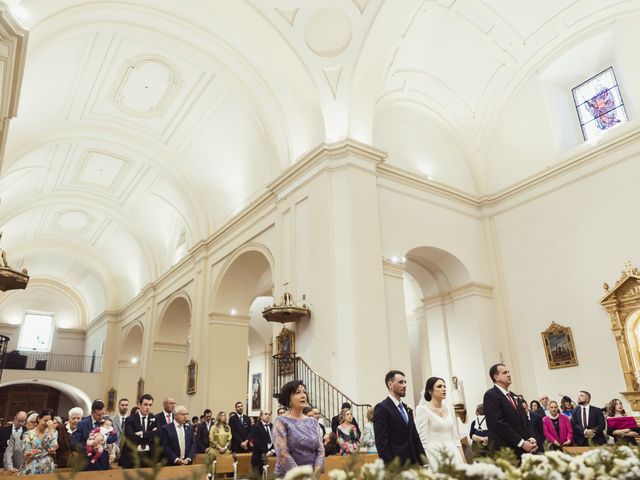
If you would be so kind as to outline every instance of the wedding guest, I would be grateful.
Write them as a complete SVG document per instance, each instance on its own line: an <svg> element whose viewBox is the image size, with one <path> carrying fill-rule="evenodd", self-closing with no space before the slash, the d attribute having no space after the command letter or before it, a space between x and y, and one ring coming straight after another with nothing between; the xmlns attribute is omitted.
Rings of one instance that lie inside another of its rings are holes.
<svg viewBox="0 0 640 480"><path fill-rule="evenodd" d="M555 450L560 450L566 446L570 446L573 442L573 431L570 420L567 416L561 414L557 401L550 401L548 405L549 407L549 414L543 418L543 425L545 440L551 444L551 448Z"/></svg>
<svg viewBox="0 0 640 480"><path fill-rule="evenodd" d="M243 413L244 407L242 402L238 401L235 405L235 415L229 417L228 423L232 433L231 450L236 453L245 453L250 452L249 437L251 429L251 421L249 417Z"/></svg>
<svg viewBox="0 0 640 480"><path fill-rule="evenodd" d="M499 363L492 366L489 371L489 375L495 386L488 390L484 396L483 406L487 422L490 449L497 452L502 448L511 448L518 458L524 453L534 453L538 447L532 431L522 406L514 400L514 394L508 390L512 382L510 370L504 364Z"/></svg>
<svg viewBox="0 0 640 480"><path fill-rule="evenodd" d="M208 453L210 448L209 445L209 435L212 423L212 411L207 408L204 412L203 416L201 416L199 424L197 428L196 444L197 452L200 453Z"/></svg>
<svg viewBox="0 0 640 480"><path fill-rule="evenodd" d="M69 466L69 459L71 452L71 436L68 431L66 425L61 422L55 426L58 436L58 448L56 452L55 463L57 468L65 468Z"/></svg>
<svg viewBox="0 0 640 480"><path fill-rule="evenodd" d="M476 417L472 422L469 432L469 436L474 444L478 446L480 455L483 456L489 454L488 445L489 441L486 420L484 413L483 404L478 404L475 411Z"/></svg>
<svg viewBox="0 0 640 480"><path fill-rule="evenodd" d="M531 413L544 414L544 410L538 400L532 400L529 405L529 409Z"/></svg>
<svg viewBox="0 0 640 480"><path fill-rule="evenodd" d="M367 422L363 428L362 441L361 445L364 450L368 453L377 453L375 442L375 436L373 423L374 407L369 407L366 414Z"/></svg>
<svg viewBox="0 0 640 480"><path fill-rule="evenodd" d="M533 433L533 437L536 441L538 447L537 454L544 451L545 436L543 426L543 418L546 416L543 409L540 409L535 412L531 412L529 409L529 405L523 398L520 402L529 422L531 429Z"/></svg>
<svg viewBox="0 0 640 480"><path fill-rule="evenodd" d="M15 415L13 421L9 423L9 425L0 428L0 467L4 467L4 454L7 448L8 441L14 434L18 434L21 436L23 431L25 431L24 427L27 417L27 413L24 411L18 411Z"/></svg>
<svg viewBox="0 0 640 480"><path fill-rule="evenodd" d="M52 418L56 415L51 409L43 409L37 417L37 423L35 428L26 432L22 441L24 453L24 462L19 471L19 475L28 475L54 473L55 469L55 464L53 458L58 447L57 438L57 433L53 426Z"/></svg>
<svg viewBox="0 0 640 480"><path fill-rule="evenodd" d="M187 424L188 414L187 408L182 405L174 405L171 412L173 421L160 427L160 435L161 443L164 449L164 456L169 466L177 466L190 465L195 457L195 438L192 429L193 427Z"/></svg>
<svg viewBox="0 0 640 480"><path fill-rule="evenodd" d="M34 413L26 417L26 421L23 427L12 434L8 441L4 455L4 467L6 471L15 473L18 472L24 461L24 451L22 441L26 432L35 428L37 421L38 413Z"/></svg>
<svg viewBox="0 0 640 480"><path fill-rule="evenodd" d="M453 407L445 403L447 392L445 381L439 377L430 377L426 382L424 393L424 400L416 408L416 426L429 464L434 471L438 470L440 463L445 457L449 459L455 464L462 464L467 462L461 445L456 416Z"/></svg>
<svg viewBox="0 0 640 480"><path fill-rule="evenodd" d="M303 415L302 411L307 404L306 386L299 380L294 380L284 385L281 390L278 402L288 408L288 413L277 418L274 425L273 439L276 453L275 475L282 478L288 471L297 466L311 465L317 474L324 466L324 447L317 428L317 420Z"/></svg>
<svg viewBox="0 0 640 480"><path fill-rule="evenodd" d="M561 400L561 412L568 417L571 418L573 410L575 409L575 406L573 402L570 397L566 396L563 396Z"/></svg>
<svg viewBox="0 0 640 480"><path fill-rule="evenodd" d="M250 440L253 446L252 451L251 463L255 474L257 474L257 479L262 473L263 467L267 456L271 456L275 454L273 443L273 426L271 423L271 412L267 410L260 410L260 419L252 428Z"/></svg>
<svg viewBox="0 0 640 480"><path fill-rule="evenodd" d="M545 415L548 415L550 410L549 407L549 402L550 400L548 394L544 394L540 396L539 400L542 407Z"/></svg>
<svg viewBox="0 0 640 480"><path fill-rule="evenodd" d="M358 434L357 429L353 423L353 419L352 410L345 408L340 412L339 419L339 424L336 431L337 439L340 451L340 455L345 456L349 455L358 451L359 447Z"/></svg>
<svg viewBox="0 0 640 480"><path fill-rule="evenodd" d="M406 377L402 371L392 370L385 375L385 384L389 392L389 396L375 406L373 420L376 445L378 455L387 465L396 459L403 465L408 463L413 464L421 464L425 452L413 418L413 412L401 401L406 395Z"/></svg>
<svg viewBox="0 0 640 480"><path fill-rule="evenodd" d="M277 410L277 415L278 417L284 415L286 412L287 411L285 407L279 406L279 408Z"/></svg>
<svg viewBox="0 0 640 480"><path fill-rule="evenodd" d="M137 411L129 416L126 420L124 429L126 440L122 449L119 463L122 468L133 468L139 466L146 466L150 461L153 456L152 451L156 438L160 435L156 422L155 416L151 413L151 408L154 400L152 395L148 394L144 394L138 399Z"/></svg>
<svg viewBox="0 0 640 480"><path fill-rule="evenodd" d="M324 442L325 457L337 455L339 454L339 448L336 434L332 432L329 432Z"/></svg>
<svg viewBox="0 0 640 480"><path fill-rule="evenodd" d="M331 421L331 431L337 434L337 428L340 422L339 417L340 419L340 412L339 414L333 417ZM352 405L348 402L343 402L341 408L341 412L345 409L351 409ZM358 432L358 440L360 436L360 428L355 418L353 420L353 424L356 428Z"/></svg>
<svg viewBox="0 0 640 480"><path fill-rule="evenodd" d="M91 410L91 415L78 422L75 430L71 437L71 445L73 450L77 452L85 458L87 457L86 450L87 441L95 428L101 427L104 419L105 405L101 400L96 400L92 403ZM87 460L85 470L92 471L109 469L109 457L108 452L105 448L96 461L92 462ZM112 443L117 441L117 435L107 437L106 443Z"/></svg>
<svg viewBox="0 0 640 480"><path fill-rule="evenodd" d="M309 416L311 416L317 420L318 421L319 431L320 434L323 439L326 437L326 428L324 424L322 423L320 410L317 408L313 408L310 413Z"/></svg>
<svg viewBox="0 0 640 480"><path fill-rule="evenodd" d="M218 454L223 454L228 453L232 442L233 433L230 427L227 423L227 415L223 410L217 414L215 423L211 427L209 435L209 449L208 453L211 465L216 458Z"/></svg>
<svg viewBox="0 0 640 480"><path fill-rule="evenodd" d="M607 434L615 439L616 443L619 442L635 445L640 434L640 430L634 416L627 416L620 399L612 399L607 406L607 416L606 420L607 430Z"/></svg>
<svg viewBox="0 0 640 480"><path fill-rule="evenodd" d="M606 440L604 436L604 431L606 427L603 413L601 409L590 404L591 396L589 392L585 391L580 391L578 395L578 402L579 406L574 409L571 417L571 421L574 434L574 441L579 446L587 446L591 443L598 445L602 445L606 444Z"/></svg>

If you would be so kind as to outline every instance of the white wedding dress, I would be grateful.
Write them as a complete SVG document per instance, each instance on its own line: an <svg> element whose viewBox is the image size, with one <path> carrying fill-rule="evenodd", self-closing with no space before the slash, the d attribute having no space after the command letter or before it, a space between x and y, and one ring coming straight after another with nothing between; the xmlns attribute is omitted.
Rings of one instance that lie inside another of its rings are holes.
<svg viewBox="0 0 640 480"><path fill-rule="evenodd" d="M461 453L460 446L461 446L455 413L451 407L446 404L446 416L442 417L436 413L427 405L423 404L416 407L415 423L430 466L432 469L436 470L442 458L442 452L445 452L451 457L453 462L461 464L464 463Z"/></svg>

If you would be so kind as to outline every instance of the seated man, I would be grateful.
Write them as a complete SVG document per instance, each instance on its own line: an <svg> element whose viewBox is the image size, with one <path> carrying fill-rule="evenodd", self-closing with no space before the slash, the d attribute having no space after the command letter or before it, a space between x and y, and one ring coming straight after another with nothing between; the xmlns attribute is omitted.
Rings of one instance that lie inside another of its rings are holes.
<svg viewBox="0 0 640 480"><path fill-rule="evenodd" d="M160 438L164 451L164 455L166 458L169 466L190 465L195 457L195 437L193 431L193 427L187 423L188 415L186 407L182 405L177 405L173 411L173 422L163 425L160 429Z"/></svg>

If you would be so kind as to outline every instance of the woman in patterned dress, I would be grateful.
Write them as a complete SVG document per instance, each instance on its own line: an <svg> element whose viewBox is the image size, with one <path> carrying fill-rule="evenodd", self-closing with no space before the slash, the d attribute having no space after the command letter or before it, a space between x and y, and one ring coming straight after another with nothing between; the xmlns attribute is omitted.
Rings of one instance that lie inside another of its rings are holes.
<svg viewBox="0 0 640 480"><path fill-rule="evenodd" d="M336 431L338 444L340 448L340 455L345 456L349 455L358 451L359 447L358 430L352 422L353 418L352 412L349 408L345 408L340 411L339 419L340 423Z"/></svg>
<svg viewBox="0 0 640 480"><path fill-rule="evenodd" d="M43 409L38 416L37 423L35 428L26 432L23 438L24 462L19 472L19 475L25 475L53 473L55 469L55 464L53 458L58 447L57 432L53 426L52 418L56 415L51 409Z"/></svg>

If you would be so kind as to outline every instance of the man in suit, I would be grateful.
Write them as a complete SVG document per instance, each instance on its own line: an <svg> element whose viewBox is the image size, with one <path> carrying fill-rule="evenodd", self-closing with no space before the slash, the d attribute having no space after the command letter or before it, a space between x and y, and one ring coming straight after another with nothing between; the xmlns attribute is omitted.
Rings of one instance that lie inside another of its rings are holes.
<svg viewBox="0 0 640 480"><path fill-rule="evenodd" d="M113 424L115 429L118 434L120 442L120 446L122 446L124 434L124 426L127 415L129 403L129 399L123 398L118 401L118 414L113 416Z"/></svg>
<svg viewBox="0 0 640 480"><path fill-rule="evenodd" d="M527 401L523 399L519 400L523 410L524 410L528 420L535 440L538 447L538 453L544 450L545 435L544 434L542 421L545 415L543 409L539 409L534 412L530 410Z"/></svg>
<svg viewBox="0 0 640 480"><path fill-rule="evenodd" d="M195 438L193 434L193 427L187 424L188 412L185 406L181 405L175 406L175 401L172 409L173 421L160 427L160 440L164 450L164 456L167 460L167 465L171 466L190 465L195 457Z"/></svg>
<svg viewBox="0 0 640 480"><path fill-rule="evenodd" d="M500 363L492 366L489 371L490 377L494 383L494 387L488 390L484 395L483 408L487 424L489 440L489 448L495 452L503 448L511 448L519 458L525 452L534 453L537 449L537 443L535 439L525 411L518 401L518 397L508 390L512 382L510 372L504 364Z"/></svg>
<svg viewBox="0 0 640 480"><path fill-rule="evenodd" d="M252 452L251 463L258 478L262 473L262 468L264 464L264 460L266 456L275 454L273 442L273 427L271 423L271 412L265 410L261 410L259 419L251 429L250 440L253 446Z"/></svg>
<svg viewBox="0 0 640 480"><path fill-rule="evenodd" d="M15 433L24 431L24 425L26 421L27 417L27 413L21 410L17 412L11 424L0 428L0 467L4 467L3 460L8 441L13 434Z"/></svg>
<svg viewBox="0 0 640 480"><path fill-rule="evenodd" d="M209 432L211 428L212 424L212 411L209 409L205 409L204 414L201 418L201 421L197 428L196 443L197 453L208 453L210 449Z"/></svg>
<svg viewBox="0 0 640 480"><path fill-rule="evenodd" d="M104 418L104 403L100 400L95 400L92 404L91 411L91 415L85 418L78 423L76 428L71 437L71 448L86 458L86 444L90 433L93 429L102 425ZM100 457L93 463L88 461L85 470L89 471L104 470L109 470L109 454L107 449L105 448ZM107 443L113 443L117 441L117 435L109 435L107 438Z"/></svg>
<svg viewBox="0 0 640 480"><path fill-rule="evenodd" d="M249 436L251 429L251 422L249 417L243 414L243 403L239 401L235 404L236 414L230 418L229 423L232 435L231 446L231 451L235 453L246 453L250 451Z"/></svg>
<svg viewBox="0 0 640 480"><path fill-rule="evenodd" d="M571 418L571 422L574 434L574 441L579 446L588 446L590 442L596 445L604 445L606 442L603 432L605 429L605 421L602 410L594 406L590 405L591 396L589 392L584 391L580 391L578 397L578 405L573 411Z"/></svg>
<svg viewBox="0 0 640 480"><path fill-rule="evenodd" d="M163 410L155 416L156 418L156 423L158 426L160 428L165 425L172 423L174 419L174 411L176 403L175 398L168 397L163 400Z"/></svg>
<svg viewBox="0 0 640 480"><path fill-rule="evenodd" d="M337 429L339 425L339 414L332 418L331 423L331 428L333 433L337 435ZM352 420L352 424L356 427L356 438L359 439L361 434L359 426L354 416ZM341 411L344 409L352 410L352 405L348 402L344 402L341 407Z"/></svg>
<svg viewBox="0 0 640 480"><path fill-rule="evenodd" d="M151 408L153 404L153 397L149 394L143 394L138 401L138 412L130 416L126 419L124 429L126 442L122 451L119 465L123 468L132 468L138 466L145 466L150 462L155 439L159 433L156 424L156 420L151 412Z"/></svg>
<svg viewBox="0 0 640 480"><path fill-rule="evenodd" d="M378 455L387 465L397 458L403 464L421 464L425 452L415 425L412 410L402 402L402 398L406 396L406 378L403 372L396 370L392 370L385 375L385 383L389 391L389 396L375 406L373 420L375 439Z"/></svg>
<svg viewBox="0 0 640 480"><path fill-rule="evenodd" d="M317 408L313 408L311 412L311 416L317 420L319 425L323 440L327 435L325 425L322 423L320 410ZM355 419L354 417L353 422L355 425Z"/></svg>

